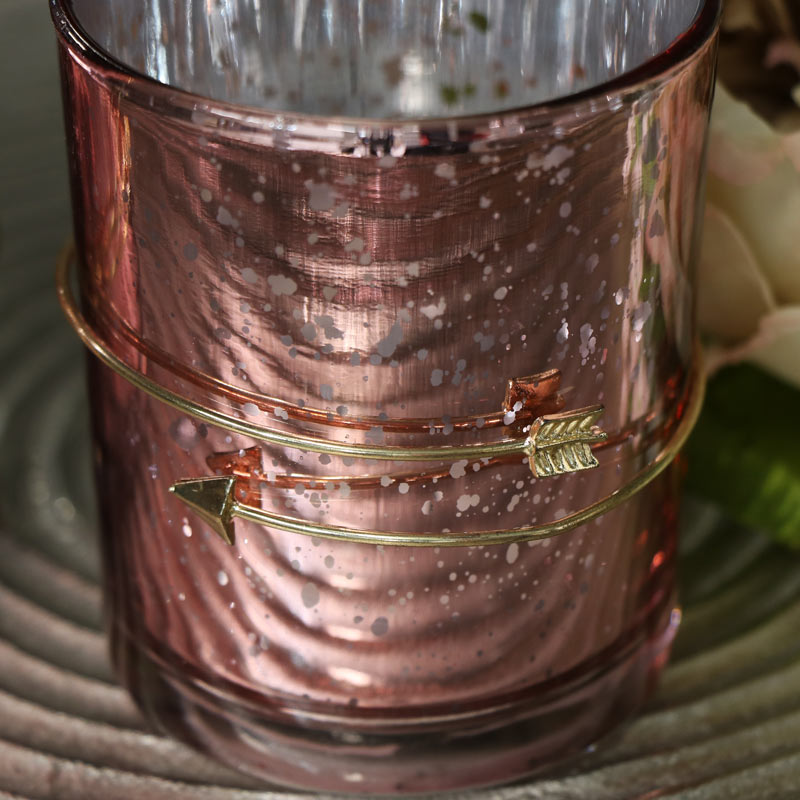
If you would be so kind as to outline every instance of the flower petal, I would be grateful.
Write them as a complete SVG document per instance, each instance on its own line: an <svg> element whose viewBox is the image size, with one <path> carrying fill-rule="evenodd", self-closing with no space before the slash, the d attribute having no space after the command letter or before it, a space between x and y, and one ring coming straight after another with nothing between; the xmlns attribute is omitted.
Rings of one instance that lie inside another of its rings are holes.
<svg viewBox="0 0 800 800"><path fill-rule="evenodd" d="M723 30L730 33L748 29L755 30L762 30L763 24L751 0L728 0L725 4L723 13L722 26Z"/></svg>
<svg viewBox="0 0 800 800"><path fill-rule="evenodd" d="M719 106L715 105L715 136L710 145L711 170L708 181L708 199L734 220L753 251L760 268L770 285L779 304L800 304L800 175L793 162L796 157L795 148L800 145L791 135L780 136L744 104L736 102L722 89L718 94ZM746 147L752 147L753 152L748 156Z"/></svg>
<svg viewBox="0 0 800 800"><path fill-rule="evenodd" d="M757 333L747 341L740 345L725 351L717 350L712 352L707 362L708 370L713 371L726 364L748 361L757 365L796 387L800 387L800 305L780 308L762 318Z"/></svg>
<svg viewBox="0 0 800 800"><path fill-rule="evenodd" d="M757 338L753 343L747 359L795 386L800 388L800 306L791 306L780 309L762 320Z"/></svg>
<svg viewBox="0 0 800 800"><path fill-rule="evenodd" d="M703 237L698 269L698 315L701 330L724 342L730 343L744 340L756 333L760 318L775 308L776 304L771 290L747 241L728 215L709 202L706 207Z"/></svg>
<svg viewBox="0 0 800 800"><path fill-rule="evenodd" d="M748 105L735 99L722 84L718 83L715 90L715 97L711 119L708 158L709 173L733 185L745 186L762 180L771 174L784 158L781 137L762 119L752 111Z"/></svg>
<svg viewBox="0 0 800 800"><path fill-rule="evenodd" d="M745 188L709 180L708 199L726 213L735 223L753 251L761 272L771 287L778 305L800 304L800 176L789 161L785 160L783 165L766 178Z"/></svg>
<svg viewBox="0 0 800 800"><path fill-rule="evenodd" d="M800 131L796 130L783 136L783 150L793 164L795 169L800 171ZM797 91L798 87L796 87L792 94ZM798 98L794 98L796 103Z"/></svg>

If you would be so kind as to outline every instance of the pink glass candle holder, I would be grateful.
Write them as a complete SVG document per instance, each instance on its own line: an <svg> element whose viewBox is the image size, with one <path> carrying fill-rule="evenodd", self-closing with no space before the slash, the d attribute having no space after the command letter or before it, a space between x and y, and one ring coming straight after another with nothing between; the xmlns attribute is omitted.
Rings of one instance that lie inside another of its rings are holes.
<svg viewBox="0 0 800 800"><path fill-rule="evenodd" d="M50 0L59 39L71 168L81 310L71 302L62 273L62 299L78 331L101 361L90 362L91 401L113 655L120 677L154 725L256 775L297 787L376 794L443 790L513 781L583 748L640 707L664 662L677 624L674 583L678 491L672 458L696 411L701 384L696 374L693 275L719 2L474 2L220 2L216 3Z"/></svg>

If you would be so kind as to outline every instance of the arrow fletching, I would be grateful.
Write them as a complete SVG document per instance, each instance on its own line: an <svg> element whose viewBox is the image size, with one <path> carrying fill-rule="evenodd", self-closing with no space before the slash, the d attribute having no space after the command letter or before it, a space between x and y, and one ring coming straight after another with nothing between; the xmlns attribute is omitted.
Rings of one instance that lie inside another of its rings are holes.
<svg viewBox="0 0 800 800"><path fill-rule="evenodd" d="M594 425L605 409L600 405L541 417L533 423L529 436L527 449L531 469L536 477L547 477L594 468L598 466L598 462L591 450L591 445L606 440L608 435Z"/></svg>

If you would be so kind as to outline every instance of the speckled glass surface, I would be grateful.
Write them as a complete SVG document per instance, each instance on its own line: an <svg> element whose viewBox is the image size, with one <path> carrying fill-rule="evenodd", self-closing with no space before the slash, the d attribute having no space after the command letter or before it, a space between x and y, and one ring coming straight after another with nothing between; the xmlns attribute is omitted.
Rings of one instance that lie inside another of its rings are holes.
<svg viewBox="0 0 800 800"><path fill-rule="evenodd" d="M499 416L506 380L557 366L571 406L605 403L603 425L615 443L593 472L536 482L525 463L454 463L427 477L420 465L357 462L262 445L247 473L254 500L270 510L352 527L482 530L558 518L609 494L654 457L686 407L693 338L692 265L713 67L716 4L709 2L667 56L640 64L631 76L591 73L598 90L547 105L485 116L384 122L303 116L204 99L118 70L57 7L84 311L122 358L165 386L235 415L324 438L392 444L457 443L500 438L514 421ZM224 545L166 491L174 481L236 467L256 442L196 423L143 395L96 363L91 366L92 402L114 654L120 675L152 721L250 771L298 786L371 793L434 790L506 782L585 746L640 705L663 664L675 629L674 572L677 495L674 473L667 473L629 503L584 527L549 542L498 547L412 550L329 543L237 522L237 547ZM498 419L495 425L458 425L463 416ZM453 110L439 86L437 110Z"/></svg>

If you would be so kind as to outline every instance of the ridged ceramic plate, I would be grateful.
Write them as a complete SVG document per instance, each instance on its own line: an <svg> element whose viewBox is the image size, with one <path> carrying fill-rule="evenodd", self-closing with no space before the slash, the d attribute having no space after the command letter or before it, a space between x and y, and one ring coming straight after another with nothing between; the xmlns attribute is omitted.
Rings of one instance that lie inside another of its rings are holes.
<svg viewBox="0 0 800 800"><path fill-rule="evenodd" d="M7 68L0 71L0 375L0 798L53 798L59 800L260 800L301 796L269 789L173 742L148 733L132 703L111 675L103 631L81 349L57 311L52 281L54 259L69 230L66 172L54 47L45 3L40 0L5 0L0 8L0 50ZM660 690L643 715L562 772L519 786L448 797L547 800L646 798L759 799L800 798L800 559L754 533L726 523L714 510L690 503L684 523L681 572L684 621Z"/></svg>

